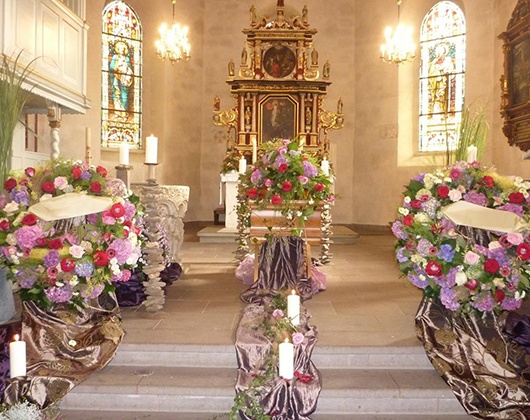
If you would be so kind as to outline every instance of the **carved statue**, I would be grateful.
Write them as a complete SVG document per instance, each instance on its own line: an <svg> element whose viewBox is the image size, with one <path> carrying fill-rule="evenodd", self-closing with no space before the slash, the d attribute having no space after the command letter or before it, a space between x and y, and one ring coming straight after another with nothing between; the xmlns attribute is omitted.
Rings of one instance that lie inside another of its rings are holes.
<svg viewBox="0 0 530 420"><path fill-rule="evenodd" d="M343 112L343 102L341 98L339 98L337 105L337 114L342 114Z"/></svg>
<svg viewBox="0 0 530 420"><path fill-rule="evenodd" d="M326 62L323 67L323 78L325 79L329 79L330 73L330 66L329 61L326 61Z"/></svg>
<svg viewBox="0 0 530 420"><path fill-rule="evenodd" d="M305 124L308 126L310 126L312 121L312 114L311 109L310 107L306 107L305 116Z"/></svg>
<svg viewBox="0 0 530 420"><path fill-rule="evenodd" d="M302 10L302 22L307 25L308 23L308 9L306 5L305 4Z"/></svg>
<svg viewBox="0 0 530 420"><path fill-rule="evenodd" d="M220 109L220 98L217 96L215 96L213 100L213 107L214 111L219 111Z"/></svg>
<svg viewBox="0 0 530 420"><path fill-rule="evenodd" d="M246 47L244 47L242 51L241 60L241 65L246 66L248 59L248 53Z"/></svg>
<svg viewBox="0 0 530 420"><path fill-rule="evenodd" d="M230 76L234 76L235 72L235 62L234 64L233 60L229 60L231 61L228 64L228 75Z"/></svg>
<svg viewBox="0 0 530 420"><path fill-rule="evenodd" d="M317 48L313 48L312 52L311 53L311 59L312 65L317 66L318 64L318 53L316 49Z"/></svg>
<svg viewBox="0 0 530 420"><path fill-rule="evenodd" d="M250 125L252 113L251 109L247 105L244 116L245 118L245 123L246 125Z"/></svg>
<svg viewBox="0 0 530 420"><path fill-rule="evenodd" d="M250 22L251 26L256 23L257 17L256 13L256 9L254 5L252 5L250 9Z"/></svg>

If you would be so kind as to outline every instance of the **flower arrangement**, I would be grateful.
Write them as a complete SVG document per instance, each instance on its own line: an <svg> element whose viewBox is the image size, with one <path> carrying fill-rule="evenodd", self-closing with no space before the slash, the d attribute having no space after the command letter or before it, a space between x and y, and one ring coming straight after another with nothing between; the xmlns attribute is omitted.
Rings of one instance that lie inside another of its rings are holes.
<svg viewBox="0 0 530 420"><path fill-rule="evenodd" d="M121 180L107 179L107 170L100 166L95 167L80 161L54 160L40 167L11 172L0 198L0 263L9 268L9 274L20 294L22 300L34 301L40 307L49 308L56 304L64 304L73 307L83 307L86 301L114 289L113 283L127 281L141 254L141 243L138 238L140 231L138 224L137 197L129 194Z"/></svg>
<svg viewBox="0 0 530 420"><path fill-rule="evenodd" d="M234 149L227 151L227 152L223 161L221 165L221 169L220 173L223 174L229 173L234 171L237 172L239 168L239 160L241 157L240 153L237 150Z"/></svg>
<svg viewBox="0 0 530 420"><path fill-rule="evenodd" d="M530 288L530 232L527 227L521 231L498 232L487 229L480 230L455 224L446 214L449 205L462 201L474 204L473 209L510 212L522 222L527 222L530 209L530 184L519 177L507 177L498 175L493 167L482 166L478 163L457 162L453 165L430 173L424 173L412 179L404 193L404 199L398 210L398 217L391 225L392 232L397 237L396 256L400 269L412 284L422 289L425 296L439 299L448 310L458 312L498 312L518 309Z"/></svg>
<svg viewBox="0 0 530 420"><path fill-rule="evenodd" d="M298 220L298 226L303 226L305 220L325 201L333 201L334 197L331 191L331 180L321 169L316 158L303 151L297 141L281 140L282 141L265 144L264 152L247 172L240 176L240 208L237 213L242 217L250 213L249 203L252 202L256 209L262 209L271 205L290 221ZM299 204L303 199L303 205Z"/></svg>

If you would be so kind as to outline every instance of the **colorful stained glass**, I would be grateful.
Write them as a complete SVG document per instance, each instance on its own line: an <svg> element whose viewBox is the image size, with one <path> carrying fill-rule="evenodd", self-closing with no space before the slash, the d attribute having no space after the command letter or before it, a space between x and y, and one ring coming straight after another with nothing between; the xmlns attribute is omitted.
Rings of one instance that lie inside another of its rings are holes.
<svg viewBox="0 0 530 420"><path fill-rule="evenodd" d="M137 15L127 4L120 0L116 0L108 4L104 9L102 15L102 114L101 147L118 147L121 142L126 141L133 148L141 148L141 103L142 33L141 24Z"/></svg>
<svg viewBox="0 0 530 420"><path fill-rule="evenodd" d="M421 62L420 66L419 123L420 132L419 152L432 152L454 150L458 143L458 133L464 101L465 75L465 51L466 47L465 18L461 9L455 4L449 1L440 1L427 14L422 23L420 34L420 46Z"/></svg>

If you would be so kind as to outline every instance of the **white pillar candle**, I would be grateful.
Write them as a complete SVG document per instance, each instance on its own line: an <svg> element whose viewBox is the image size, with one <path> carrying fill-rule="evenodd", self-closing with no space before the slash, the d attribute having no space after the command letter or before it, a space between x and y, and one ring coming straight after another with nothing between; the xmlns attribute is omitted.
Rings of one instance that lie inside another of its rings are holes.
<svg viewBox="0 0 530 420"><path fill-rule="evenodd" d="M253 164L256 162L257 158L257 140L254 138L252 138L252 162Z"/></svg>
<svg viewBox="0 0 530 420"><path fill-rule="evenodd" d="M239 172L240 174L244 174L246 171L246 159L243 157L241 157L239 161Z"/></svg>
<svg viewBox="0 0 530 420"><path fill-rule="evenodd" d="M119 164L121 165L128 166L129 164L129 146L127 142L124 141L120 143L119 148Z"/></svg>
<svg viewBox="0 0 530 420"><path fill-rule="evenodd" d="M473 145L470 145L467 149L467 161L468 163L472 163L476 161L477 159L477 147Z"/></svg>
<svg viewBox="0 0 530 420"><path fill-rule="evenodd" d="M145 159L145 163L156 164L158 163L157 159L158 149L158 138L152 135L150 135L150 136L146 138Z"/></svg>
<svg viewBox="0 0 530 420"><path fill-rule="evenodd" d="M292 324L296 326L300 324L300 296L295 293L295 290L292 290L292 294L287 296L287 314L289 319L291 320Z"/></svg>
<svg viewBox="0 0 530 420"><path fill-rule="evenodd" d="M293 378L294 374L294 345L286 339L285 342L279 344L279 375L285 379L289 380Z"/></svg>
<svg viewBox="0 0 530 420"><path fill-rule="evenodd" d="M329 169L330 169L329 165L329 161L324 157L321 162L321 168L323 172L326 176L329 176Z"/></svg>
<svg viewBox="0 0 530 420"><path fill-rule="evenodd" d="M9 344L10 371L10 377L13 378L20 376L26 376L26 342L19 340L19 336L17 333L14 337L14 341Z"/></svg>

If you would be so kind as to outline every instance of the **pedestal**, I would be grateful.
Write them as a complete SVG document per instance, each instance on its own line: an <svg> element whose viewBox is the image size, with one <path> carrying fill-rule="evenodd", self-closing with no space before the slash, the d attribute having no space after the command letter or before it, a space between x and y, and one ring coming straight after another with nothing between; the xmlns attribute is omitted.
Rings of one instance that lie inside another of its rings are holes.
<svg viewBox="0 0 530 420"><path fill-rule="evenodd" d="M225 218L225 227L227 228L236 230L238 222L237 211L238 199L237 201L238 191L239 177L239 173L235 172L230 172L232 173L221 174L221 180L225 185L225 207L226 211Z"/></svg>

